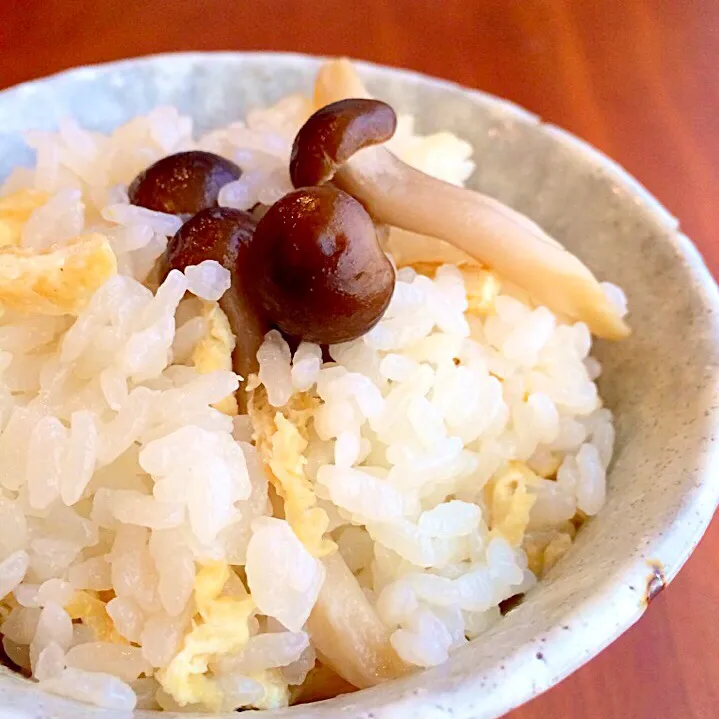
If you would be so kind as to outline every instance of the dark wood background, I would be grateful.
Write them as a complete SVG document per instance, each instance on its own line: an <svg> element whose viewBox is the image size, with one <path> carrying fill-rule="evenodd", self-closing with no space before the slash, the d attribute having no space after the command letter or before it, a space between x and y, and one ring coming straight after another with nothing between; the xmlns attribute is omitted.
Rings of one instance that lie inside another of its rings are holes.
<svg viewBox="0 0 719 719"><path fill-rule="evenodd" d="M0 88L77 65L164 51L189 50L288 50L331 55L341 54L419 70L506 97L589 141L622 164L668 207L702 251L716 276L719 271L719 245L716 240L719 154L719 1L707 0L330 0L4 0L0 14ZM510 715L512 719L664 719L700 719L719 717L719 529L715 522L691 560L673 584L654 601L644 618L606 651L557 687Z"/></svg>

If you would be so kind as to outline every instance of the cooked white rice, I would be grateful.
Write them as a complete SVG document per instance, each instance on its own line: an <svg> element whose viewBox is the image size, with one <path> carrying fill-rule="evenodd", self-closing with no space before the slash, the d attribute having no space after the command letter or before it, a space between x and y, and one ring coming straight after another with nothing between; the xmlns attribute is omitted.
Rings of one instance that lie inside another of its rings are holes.
<svg viewBox="0 0 719 719"><path fill-rule="evenodd" d="M314 546L297 523L273 517L263 459L282 463L280 450L268 457L272 442L245 417L232 417L215 408L238 388L238 377L227 368L202 373L194 360L212 317L207 311L229 286L229 274L213 262L172 272L157 290L150 272L180 220L128 204L127 185L139 171L166 154L195 147L230 157L244 169L243 177L222 189L220 203L242 209L273 202L291 189L287 168L292 139L309 112L307 100L292 97L194 141L191 120L162 107L103 137L65 121L57 134L30 132L27 142L38 151L36 168L15 172L0 194L10 204L28 188L43 193L21 229L20 246L35 251L57 249L88 230L108 237L119 271L97 290L77 317L6 310L0 319L0 613L4 653L49 691L107 707L215 710L286 705L291 685L301 685L316 660L306 624L326 574L320 555L336 546L385 626L393 648L403 661L418 668L437 664L500 617L499 602L527 590L570 547L578 520L601 510L614 437L611 412L602 406L594 381L600 372L585 324L566 324L544 307L532 307L490 272L451 264L402 266L390 306L380 323L359 340L330 348L332 362L323 362L320 347L303 342L293 356L279 333L270 332L260 352L255 411L275 424L276 438L306 442L300 469L311 488L312 502L329 524L332 545ZM473 171L469 145L448 134L419 138L405 116L391 145L406 161L458 185ZM192 627L207 630L198 666L188 669L197 641ZM626 303L619 288L607 288L614 302Z"/></svg>

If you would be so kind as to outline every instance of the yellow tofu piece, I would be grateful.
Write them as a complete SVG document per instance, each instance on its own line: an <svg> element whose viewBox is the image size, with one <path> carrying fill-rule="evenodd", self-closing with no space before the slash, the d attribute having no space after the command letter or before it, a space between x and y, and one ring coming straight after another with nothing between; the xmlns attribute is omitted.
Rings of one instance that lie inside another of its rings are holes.
<svg viewBox="0 0 719 719"><path fill-rule="evenodd" d="M496 274L490 271L477 266L468 266L461 268L466 290L468 305L468 312L480 315L488 314L493 310L494 302L501 289L501 284Z"/></svg>
<svg viewBox="0 0 719 719"><path fill-rule="evenodd" d="M159 671L156 676L162 687L181 706L200 704L212 711L218 711L224 708L221 688L215 680L207 674L209 662L221 655L237 653L246 644L250 635L248 621L254 610L254 603L250 597L240 599L220 595L231 571L225 562L211 562L200 569L195 580L195 602L199 616L195 618L192 630L186 635L181 649L166 667Z"/></svg>
<svg viewBox="0 0 719 719"><path fill-rule="evenodd" d="M10 309L47 315L78 315L86 305L96 290L117 271L116 258L106 237L98 233L90 233L78 237L66 246L39 251L10 247L0 248L0 304Z"/></svg>
<svg viewBox="0 0 719 719"><path fill-rule="evenodd" d="M491 530L501 535L514 547L519 547L522 543L529 522L531 509L536 500L536 496L528 491L527 484L529 478L533 473L524 465L517 463L511 467L496 479L489 483L487 488L491 510L492 523Z"/></svg>
<svg viewBox="0 0 719 719"><path fill-rule="evenodd" d="M235 347L236 341L227 317L217 302L203 302L202 315L206 322L207 328L205 336L198 342L193 351L192 358L193 364L199 373L204 374L219 370L232 370L232 353ZM233 416L238 414L238 404L234 395L230 395L213 406L227 415Z"/></svg>
<svg viewBox="0 0 719 719"><path fill-rule="evenodd" d="M65 608L72 619L78 619L93 630L97 641L110 642L120 644L128 644L130 643L115 630L113 621L107 613L105 603L97 597L86 591L77 591Z"/></svg>
<svg viewBox="0 0 719 719"><path fill-rule="evenodd" d="M264 388L259 388L254 391L249 404L249 412L253 423L256 445L263 459L269 478L278 494L284 501L285 517L299 539L312 555L319 558L333 553L337 545L325 535L329 524L327 513L318 506L313 484L304 471L307 461L303 453L307 447L308 425L319 403L318 399L304 393L293 395L288 406L279 411L269 405Z"/></svg>
<svg viewBox="0 0 719 719"><path fill-rule="evenodd" d="M50 197L47 193L31 189L24 189L15 192L5 197L0 197L0 247L11 247L20 245L23 228L33 212L47 202Z"/></svg>

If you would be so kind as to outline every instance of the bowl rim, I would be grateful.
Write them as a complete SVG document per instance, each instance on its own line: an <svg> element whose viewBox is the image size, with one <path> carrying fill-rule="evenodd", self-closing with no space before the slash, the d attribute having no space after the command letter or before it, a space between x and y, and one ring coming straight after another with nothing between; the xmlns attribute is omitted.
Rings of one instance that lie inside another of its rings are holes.
<svg viewBox="0 0 719 719"><path fill-rule="evenodd" d="M627 587L638 582L644 587L649 569L647 557L661 557L664 582L669 583L683 566L704 534L719 503L719 464L719 441L707 446L695 485L687 492L664 530L649 534L642 552L613 567L611 581L600 585L617 596L613 604L599 589L567 614L573 621L593 628L583 637L581 653L575 649L569 652L570 659L548 672L541 662L528 662L529 653L534 660L536 647L516 646L507 652L505 677L521 669L521 680L511 682L511 693L503 686L495 686L495 699L483 707L476 704L481 689L473 675L447 680L434 687L432 718L492 719L522 704L555 685L589 661L637 621L649 605L619 596ZM643 207L649 219L666 234L665 242L671 245L692 279L692 290L710 316L713 343L719 346L719 289L696 246L680 231L678 221L640 182L604 153L556 125L542 122L538 116L501 97L412 70L351 58L360 71L387 75L424 86L458 91L486 105L499 109L520 121L533 124L572 151L630 193ZM158 53L70 68L0 90L0 98L13 94L32 93L35 88L59 78L74 77L165 61L214 62L272 59L289 62L322 62L327 56L291 52L259 51L199 51ZM341 712L348 718L396 719L414 714L427 718L426 692L415 690L378 706L363 699L373 697L373 689L348 695L349 702L341 697L323 702L282 710L281 716L294 719L310 719L315 716L329 717ZM36 708L49 712L38 716L44 719L57 716L50 704L68 702L58 697L44 694L45 702L35 690ZM719 386L715 390L716 406L711 417L713 436L719 435ZM546 639L569 649L572 644L561 632L550 632ZM24 695L19 682L5 675L0 675L0 696L4 685L14 685ZM68 706L76 716L85 715L79 704L71 702ZM269 719L280 716L271 710L262 714ZM719 379L719 368L713 367L713 376ZM102 712L102 716L119 716L114 712ZM311 708L330 710L328 714ZM685 529L677 535L679 526Z"/></svg>

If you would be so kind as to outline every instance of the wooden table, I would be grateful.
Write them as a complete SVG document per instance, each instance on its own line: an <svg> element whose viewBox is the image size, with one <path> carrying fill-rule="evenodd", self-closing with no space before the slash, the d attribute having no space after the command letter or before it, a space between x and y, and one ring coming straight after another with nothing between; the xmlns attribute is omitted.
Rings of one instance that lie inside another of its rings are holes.
<svg viewBox="0 0 719 719"><path fill-rule="evenodd" d="M76 65L157 52L181 50L263 49L346 55L419 70L504 96L588 140L624 165L681 220L685 232L696 241L715 273L719 270L719 245L715 238L719 179L719 79L715 70L719 46L719 2L707 0L300 0L5 0L0 21L0 88ZM714 653L719 645L719 525L715 522L691 560L670 588L657 598L644 618L611 647L556 688L510 715L513 719L566 718L699 719L719 716L719 659Z"/></svg>

